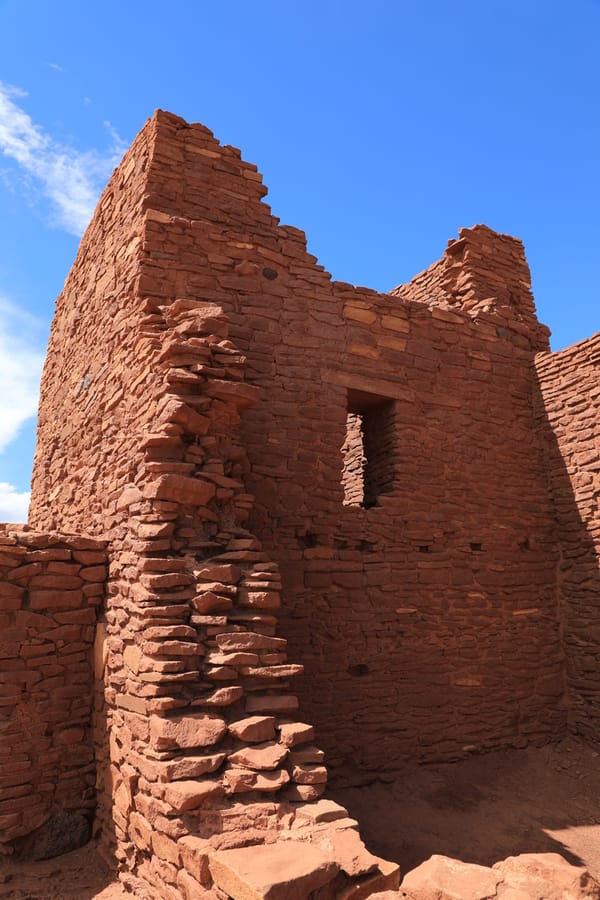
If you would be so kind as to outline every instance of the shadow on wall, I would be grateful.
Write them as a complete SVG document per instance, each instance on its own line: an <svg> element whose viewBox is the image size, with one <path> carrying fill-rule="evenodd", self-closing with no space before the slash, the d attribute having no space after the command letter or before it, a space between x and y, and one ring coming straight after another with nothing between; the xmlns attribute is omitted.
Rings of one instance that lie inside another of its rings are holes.
<svg viewBox="0 0 600 900"><path fill-rule="evenodd" d="M600 821L596 800L600 791L599 753L600 725L600 595L598 498L600 494L600 454L597 424L600 413L600 389L597 382L596 359L600 359L600 335L559 354L539 354L536 360L539 381L533 386L535 416L542 435L559 552L556 569L556 601L568 686L568 733L560 743L474 755L459 762L422 765L407 764L403 773L378 780L366 787L334 787L329 794L358 818L370 850L400 863L403 873L435 854L444 854L467 862L490 866L511 854L557 852L573 864L585 864L596 877L600 876Z"/></svg>
<svg viewBox="0 0 600 900"><path fill-rule="evenodd" d="M600 334L559 353L537 355L536 360L538 383L536 402L541 429L545 432L550 490L555 510L558 544L560 552L557 574L557 593L566 665L569 700L569 730L592 741L600 740L600 574L598 565L600 545L600 519L598 505L600 497L600 388L598 384L598 364L600 360Z"/></svg>

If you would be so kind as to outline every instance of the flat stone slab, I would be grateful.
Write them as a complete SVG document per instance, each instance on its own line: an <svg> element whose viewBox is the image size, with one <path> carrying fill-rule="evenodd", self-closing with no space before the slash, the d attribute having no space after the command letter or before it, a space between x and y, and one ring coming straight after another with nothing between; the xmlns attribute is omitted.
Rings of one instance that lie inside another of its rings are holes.
<svg viewBox="0 0 600 900"><path fill-rule="evenodd" d="M332 881L339 871L338 865L326 853L307 843L295 841L287 841L277 843L213 852L209 854L209 869L216 885L234 900L305 900L311 893Z"/></svg>

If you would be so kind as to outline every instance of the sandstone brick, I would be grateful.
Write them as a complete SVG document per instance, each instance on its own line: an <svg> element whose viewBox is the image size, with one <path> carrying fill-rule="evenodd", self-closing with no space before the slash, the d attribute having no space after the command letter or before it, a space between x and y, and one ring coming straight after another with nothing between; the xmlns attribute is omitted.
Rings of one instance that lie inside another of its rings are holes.
<svg viewBox="0 0 600 900"><path fill-rule="evenodd" d="M290 841L273 844L209 853L209 868L216 885L230 896L245 900L304 900L312 893L330 883L338 872L338 866L324 852L304 843L301 850Z"/></svg>
<svg viewBox="0 0 600 900"><path fill-rule="evenodd" d="M288 747L295 747L301 744L312 742L315 736L313 726L303 723L292 722L294 723L286 723L279 726L280 738L283 744Z"/></svg>
<svg viewBox="0 0 600 900"><path fill-rule="evenodd" d="M178 475L163 475L159 479L144 486L143 494L146 499L168 500L179 503L195 506L202 506L214 496L216 490L214 485L205 481Z"/></svg>
<svg viewBox="0 0 600 900"><path fill-rule="evenodd" d="M288 752L287 748L275 742L274 741L243 748L233 753L229 754L229 763L234 766L240 766L252 769L261 770L272 770L277 768L287 756Z"/></svg>
<svg viewBox="0 0 600 900"><path fill-rule="evenodd" d="M169 719L154 715L150 716L150 739L153 746L157 749L165 749L176 748L187 749L211 746L218 743L227 733L227 725L221 718L210 713L201 713Z"/></svg>
<svg viewBox="0 0 600 900"><path fill-rule="evenodd" d="M168 785L165 792L165 799L179 813L197 808L208 800L224 794L224 788L220 781L210 779L196 780L183 780L174 782Z"/></svg>
<svg viewBox="0 0 600 900"><path fill-rule="evenodd" d="M256 715L246 717L242 719L229 723L228 728L232 734L243 742L258 743L269 741L275 737L275 718L271 716Z"/></svg>
<svg viewBox="0 0 600 900"><path fill-rule="evenodd" d="M229 633L217 635L217 643L222 652L241 651L274 650L285 649L287 643L285 639L268 636L251 632L240 632L236 633Z"/></svg>

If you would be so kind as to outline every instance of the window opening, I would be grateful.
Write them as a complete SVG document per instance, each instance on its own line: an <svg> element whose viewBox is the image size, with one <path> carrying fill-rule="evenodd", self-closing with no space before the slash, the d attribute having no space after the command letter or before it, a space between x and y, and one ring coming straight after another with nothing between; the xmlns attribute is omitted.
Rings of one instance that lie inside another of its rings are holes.
<svg viewBox="0 0 600 900"><path fill-rule="evenodd" d="M344 490L344 505L368 508L375 506L380 495L393 489L393 418L394 402L387 398L350 389L348 390L347 405L346 435L342 448L342 483Z"/></svg>

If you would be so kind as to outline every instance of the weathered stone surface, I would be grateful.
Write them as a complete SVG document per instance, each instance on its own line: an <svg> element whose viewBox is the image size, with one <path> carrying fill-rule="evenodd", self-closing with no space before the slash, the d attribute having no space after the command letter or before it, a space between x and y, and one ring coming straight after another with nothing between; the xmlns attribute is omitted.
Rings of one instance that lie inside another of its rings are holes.
<svg viewBox="0 0 600 900"><path fill-rule="evenodd" d="M0 745L0 849L18 839L21 853L28 858L45 859L76 849L89 839L93 807L94 755L90 731L93 704L95 624L97 603L103 599L104 585L100 582L94 585L94 597L73 585L83 585L81 562L75 556L83 552L94 553L93 562L106 561L106 544L89 540L87 551L80 546L82 539L50 532L41 533L18 526L0 526L0 706L2 722ZM103 660L101 626L97 631L100 668Z"/></svg>
<svg viewBox="0 0 600 900"><path fill-rule="evenodd" d="M229 763L235 766L238 765L249 768L259 770L264 769L269 770L277 768L287 756L288 752L287 748L276 742L271 742L243 748L229 755Z"/></svg>
<svg viewBox="0 0 600 900"><path fill-rule="evenodd" d="M218 781L204 779L199 781L188 780L176 781L168 785L165 791L165 800L178 812L183 812L194 809L202 805L207 800L222 795L224 791L223 785Z"/></svg>
<svg viewBox="0 0 600 900"><path fill-rule="evenodd" d="M223 634L217 635L216 639L219 647L223 652L242 651L285 650L287 643L285 639L273 637L261 634L250 632L237 632L239 633Z"/></svg>
<svg viewBox="0 0 600 900"><path fill-rule="evenodd" d="M296 807L296 814L301 817L317 823L330 822L344 818L348 815L348 811L341 805L331 800L324 799L311 803L301 804Z"/></svg>
<svg viewBox="0 0 600 900"><path fill-rule="evenodd" d="M187 749L207 747L218 743L227 734L227 725L220 717L210 713L200 713L169 719L153 715L150 719L150 741L156 749L167 749L176 748Z"/></svg>
<svg viewBox="0 0 600 900"><path fill-rule="evenodd" d="M230 732L242 741L252 743L259 743L271 740L275 737L275 727L276 719L271 716L263 716L257 715L248 717L229 723L228 727Z"/></svg>
<svg viewBox="0 0 600 900"><path fill-rule="evenodd" d="M497 896L498 887L503 880L501 874L483 866L469 864L442 856L435 855L407 874L402 881L402 890L408 894L412 900L430 900L434 896L441 900L481 900L485 898Z"/></svg>
<svg viewBox="0 0 600 900"><path fill-rule="evenodd" d="M501 876L505 885L515 892L521 891L529 897L543 897L547 900L562 900L567 897L579 900L586 898L590 900L600 900L600 884L585 867L572 865L557 853L531 853L507 858L493 866L492 870Z"/></svg>
<svg viewBox="0 0 600 900"><path fill-rule="evenodd" d="M262 771L236 765L227 768L223 774L223 779L229 791L233 794L255 792L275 793L287 785L290 780L289 773L284 769L279 769L272 771Z"/></svg>
<svg viewBox="0 0 600 900"><path fill-rule="evenodd" d="M296 722L294 723L287 723L280 726L279 730L282 743L289 747L295 747L299 745L313 741L315 736L313 726L305 723Z"/></svg>
<svg viewBox="0 0 600 900"><path fill-rule="evenodd" d="M373 900L387 900L404 897L414 900L486 900L491 897L505 897L509 900L535 900L542 897L546 900L578 900L600 898L600 885L584 867L571 865L560 855L553 853L539 853L510 857L488 868L441 856L434 856L406 875L399 892L389 891L373 894Z"/></svg>
<svg viewBox="0 0 600 900"><path fill-rule="evenodd" d="M209 868L217 886L236 900L305 900L314 891L330 883L337 873L338 867L325 853L312 846L288 841L273 844L209 853Z"/></svg>

